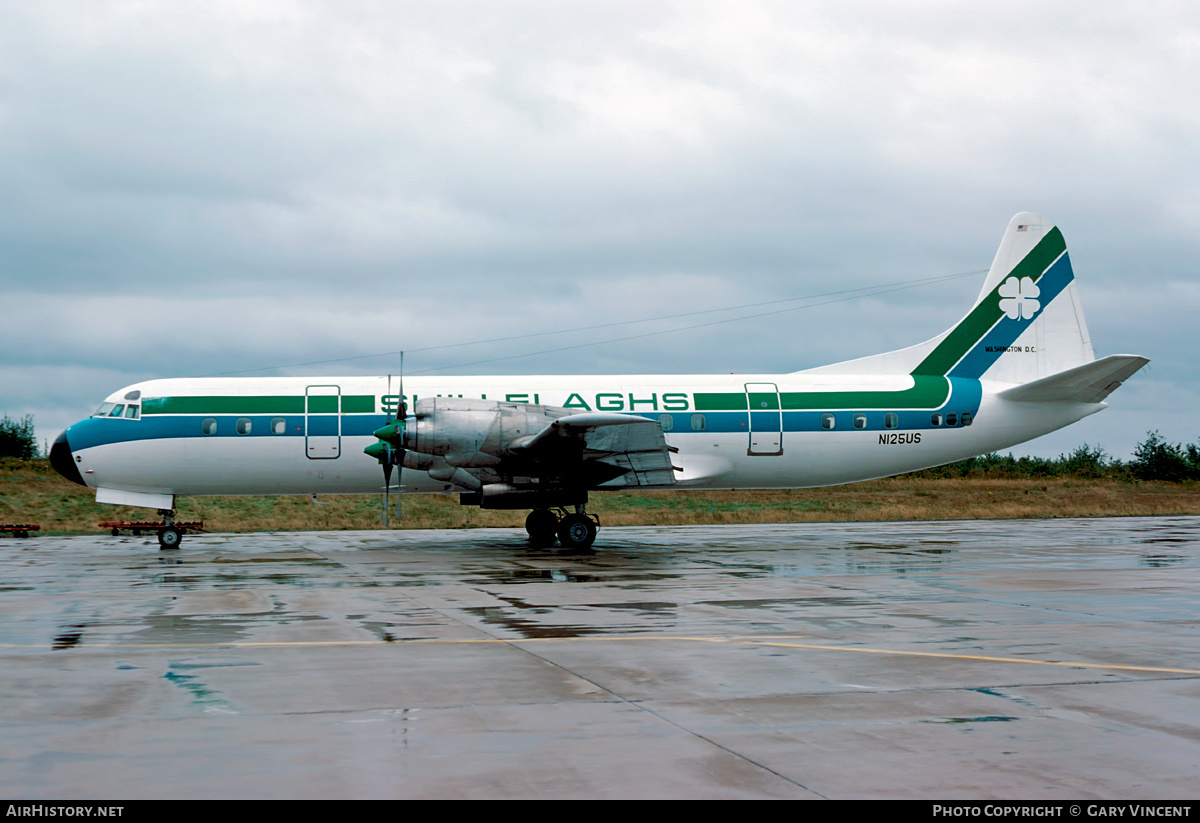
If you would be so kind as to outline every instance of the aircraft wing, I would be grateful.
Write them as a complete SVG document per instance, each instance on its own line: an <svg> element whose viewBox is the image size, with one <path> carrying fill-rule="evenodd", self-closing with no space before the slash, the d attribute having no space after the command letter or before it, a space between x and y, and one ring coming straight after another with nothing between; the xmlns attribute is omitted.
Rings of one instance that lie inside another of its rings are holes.
<svg viewBox="0 0 1200 823"><path fill-rule="evenodd" d="M677 450L667 444L660 424L655 420L607 412L595 412L568 415L557 419L519 446L523 451L555 463L575 456L591 469L588 473L593 476L614 476L598 484L606 488L630 486L659 486L675 484L675 472L670 455Z"/></svg>

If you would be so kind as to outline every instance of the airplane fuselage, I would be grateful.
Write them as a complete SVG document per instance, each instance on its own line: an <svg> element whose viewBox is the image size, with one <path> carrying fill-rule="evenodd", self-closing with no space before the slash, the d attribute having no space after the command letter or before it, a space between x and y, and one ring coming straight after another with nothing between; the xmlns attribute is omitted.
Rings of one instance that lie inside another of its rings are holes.
<svg viewBox="0 0 1200 823"><path fill-rule="evenodd" d="M811 487L851 482L934 466L1007 447L1060 428L1103 408L1103 404L1037 404L1009 402L995 395L1009 385L940 375L745 375L488 377L407 378L406 392L409 408L422 397L462 397L640 416L660 423L678 469L674 487L703 489ZM398 395L395 381L381 376L155 380L126 387L108 398L109 414L87 418L65 432L82 479L89 487L173 495L326 494L378 493L383 485L378 464L362 452L375 438L372 433L394 416ZM403 488L410 493L463 491L418 471L405 471ZM137 418L124 416L129 406L137 406ZM121 416L108 416L119 405Z"/></svg>

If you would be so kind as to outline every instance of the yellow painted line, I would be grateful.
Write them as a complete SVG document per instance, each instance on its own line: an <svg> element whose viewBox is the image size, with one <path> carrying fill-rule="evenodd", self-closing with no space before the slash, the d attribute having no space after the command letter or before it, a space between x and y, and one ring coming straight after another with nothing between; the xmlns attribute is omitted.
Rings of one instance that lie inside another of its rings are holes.
<svg viewBox="0 0 1200 823"><path fill-rule="evenodd" d="M1200 670L1177 668L1095 663L1078 661L1048 661L1031 659L994 656L880 649L864 647L850 647L770 641L748 640L751 644L812 650L850 652L885 655L908 656L932 658L1054 666L1096 669L1145 672L1200 675Z"/></svg>
<svg viewBox="0 0 1200 823"><path fill-rule="evenodd" d="M392 645L513 645L574 642L685 642L753 645L816 651L901 656L957 660L1169 674L1200 675L1198 669L1096 663L1081 661L1051 661L1010 657L829 645L799 642L804 636L784 635L762 635L721 637L674 635L637 635L633 636L597 636L566 638L496 638L450 639L292 641L246 641L203 643L83 643L68 649L114 649L118 650L219 648L293 648ZM0 644L0 649L50 649L46 644Z"/></svg>

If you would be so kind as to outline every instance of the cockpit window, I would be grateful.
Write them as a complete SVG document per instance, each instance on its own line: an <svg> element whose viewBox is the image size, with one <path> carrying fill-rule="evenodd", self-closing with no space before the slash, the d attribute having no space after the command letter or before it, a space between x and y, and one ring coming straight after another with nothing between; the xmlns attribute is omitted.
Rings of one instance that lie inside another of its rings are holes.
<svg viewBox="0 0 1200 823"><path fill-rule="evenodd" d="M123 403L105 402L100 405L92 415L92 417L98 417L132 419L140 419L140 404L134 403Z"/></svg>

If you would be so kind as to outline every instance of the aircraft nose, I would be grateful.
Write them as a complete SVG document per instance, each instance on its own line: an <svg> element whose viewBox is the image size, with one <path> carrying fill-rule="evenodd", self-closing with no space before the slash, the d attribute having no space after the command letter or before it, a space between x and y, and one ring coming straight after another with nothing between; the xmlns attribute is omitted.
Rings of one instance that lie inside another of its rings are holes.
<svg viewBox="0 0 1200 823"><path fill-rule="evenodd" d="M73 457L65 431L56 438L50 450L49 458L52 467L66 479L78 484L86 486Z"/></svg>

